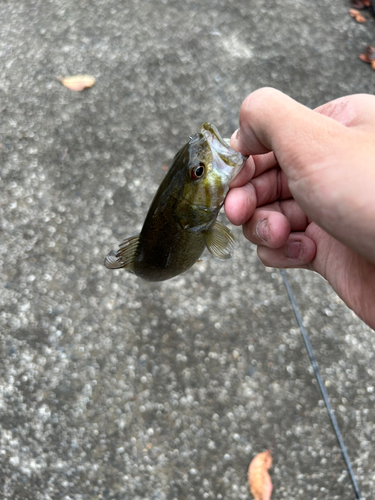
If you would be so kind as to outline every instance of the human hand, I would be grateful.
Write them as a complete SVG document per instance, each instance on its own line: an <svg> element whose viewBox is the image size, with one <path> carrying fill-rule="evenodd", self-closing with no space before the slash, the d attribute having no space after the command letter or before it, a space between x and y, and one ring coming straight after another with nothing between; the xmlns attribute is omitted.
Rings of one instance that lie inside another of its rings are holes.
<svg viewBox="0 0 375 500"><path fill-rule="evenodd" d="M347 96L328 103L312 111L275 89L261 89L249 95L242 104L240 115L240 129L231 137L231 146L236 150L250 156L241 172L233 182L225 202L226 215L234 225L243 225L244 236L258 246L258 256L266 266L284 268L303 268L313 270L322 275L349 307L370 326L375 329L375 96L365 95Z"/></svg>

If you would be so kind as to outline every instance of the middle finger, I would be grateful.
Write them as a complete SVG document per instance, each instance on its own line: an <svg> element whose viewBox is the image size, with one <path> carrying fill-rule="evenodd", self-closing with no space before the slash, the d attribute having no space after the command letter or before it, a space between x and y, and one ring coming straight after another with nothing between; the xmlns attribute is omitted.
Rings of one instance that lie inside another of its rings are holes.
<svg viewBox="0 0 375 500"><path fill-rule="evenodd" d="M250 219L243 225L243 232L245 237L254 244L265 246L272 248L279 248L286 242L291 232L303 232L309 224L309 220L304 213L299 207L294 200L286 200L257 208Z"/></svg>
<svg viewBox="0 0 375 500"><path fill-rule="evenodd" d="M280 168L273 168L252 179L250 183L254 186L257 202L257 207L272 203L278 200L285 200L292 197L289 188L286 176Z"/></svg>

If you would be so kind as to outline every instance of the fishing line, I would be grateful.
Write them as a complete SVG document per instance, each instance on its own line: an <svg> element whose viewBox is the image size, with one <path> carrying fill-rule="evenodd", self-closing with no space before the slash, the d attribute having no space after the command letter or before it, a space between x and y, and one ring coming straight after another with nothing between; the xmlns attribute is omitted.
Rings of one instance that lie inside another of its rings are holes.
<svg viewBox="0 0 375 500"><path fill-rule="evenodd" d="M304 343L321 393L337 440L345 463L349 473L350 478L355 494L357 500L361 500L362 499L354 474L351 464L337 421L330 403L329 398L319 371L317 363L309 338L307 331L303 325L302 319L293 292L284 269L279 269L284 282L296 319L299 326ZM232 131L236 129L234 122L233 115L226 95L220 83L220 79L217 75L215 78L215 82L218 88L219 94L223 102L223 105L228 115L229 121Z"/></svg>
<svg viewBox="0 0 375 500"><path fill-rule="evenodd" d="M283 278L286 289L292 305L293 310L301 332L314 372L321 393L332 425L338 442L341 449L342 455L346 464L355 494L357 499L361 500L361 495L356 481L354 475L349 457L345 447L339 427L330 403L329 398L319 371L315 356L306 330L303 324L301 316L292 290L284 269L280 269L280 272Z"/></svg>

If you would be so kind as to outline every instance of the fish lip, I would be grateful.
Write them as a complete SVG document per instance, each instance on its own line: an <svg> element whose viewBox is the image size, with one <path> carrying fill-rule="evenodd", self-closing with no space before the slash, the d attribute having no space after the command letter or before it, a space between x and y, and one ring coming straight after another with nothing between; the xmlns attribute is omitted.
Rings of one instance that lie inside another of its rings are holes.
<svg viewBox="0 0 375 500"><path fill-rule="evenodd" d="M204 122L201 127L200 131L210 145L212 146L213 143L216 138L224 148L229 150L234 151L229 145L222 137L215 125L212 124L208 122Z"/></svg>
<svg viewBox="0 0 375 500"><path fill-rule="evenodd" d="M212 152L213 158L213 164L217 170L224 174L229 184L238 174L242 168L247 158L242 155L231 148L227 141L225 141L215 126L208 122L202 124L200 132L207 142Z"/></svg>

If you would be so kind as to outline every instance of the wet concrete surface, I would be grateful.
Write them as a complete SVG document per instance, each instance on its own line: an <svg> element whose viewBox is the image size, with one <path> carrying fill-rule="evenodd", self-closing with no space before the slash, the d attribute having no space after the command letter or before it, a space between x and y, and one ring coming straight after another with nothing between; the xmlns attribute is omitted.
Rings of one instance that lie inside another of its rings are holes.
<svg viewBox="0 0 375 500"><path fill-rule="evenodd" d="M241 243L232 260L223 263L207 257L186 273L165 283L148 283L126 272L105 270L102 258L124 238L138 233L155 190L176 151L205 120L215 123L224 136L229 136L244 96L258 87L271 85L312 107L345 94L374 91L375 73L357 57L374 38L374 19L362 25L349 18L347 3L299 0L226 2L82 0L1 2L0 7L0 152L1 170L0 419L0 492L5 499L122 499L249 499L246 471L252 456L272 446L274 459L272 474L275 499L352 500L354 493L321 396L279 271L265 268L257 259L255 248L234 229ZM348 310L321 278L305 271L288 272L364 500L371 500L375 486L375 334ZM81 73L92 74L98 80L94 87L77 94L63 87L56 77Z"/></svg>

